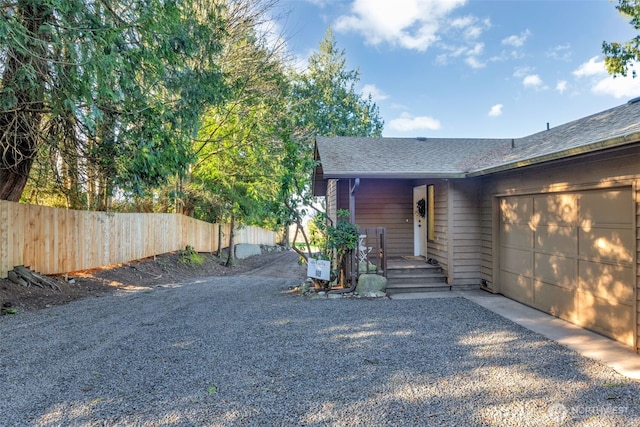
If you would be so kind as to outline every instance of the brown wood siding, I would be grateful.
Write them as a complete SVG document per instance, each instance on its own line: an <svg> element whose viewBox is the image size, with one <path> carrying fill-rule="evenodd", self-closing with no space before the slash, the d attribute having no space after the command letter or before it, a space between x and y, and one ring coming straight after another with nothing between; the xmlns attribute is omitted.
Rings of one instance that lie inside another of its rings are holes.
<svg viewBox="0 0 640 427"><path fill-rule="evenodd" d="M636 339L635 348L637 352L640 348L640 267L638 264L640 261L640 177L634 181L633 186L634 193L635 215L636 239L635 238L636 250L635 270L636 290Z"/></svg>
<svg viewBox="0 0 640 427"><path fill-rule="evenodd" d="M481 283L484 281L489 282L489 287L492 281L493 255L492 243L493 239L492 235L494 227L493 220L493 199L490 197L482 197L483 193L481 193L481 199L479 203L480 225L480 244L481 248L480 269L480 275Z"/></svg>
<svg viewBox="0 0 640 427"><path fill-rule="evenodd" d="M338 203L338 181L334 179L330 179L327 183L326 208L326 212L328 217L334 221L336 220L336 214Z"/></svg>
<svg viewBox="0 0 640 427"><path fill-rule="evenodd" d="M434 213L435 215L435 228L434 239L427 244L427 256L431 258L437 259L441 266L445 275L449 276L449 254L449 189L449 182L444 180L440 180L428 183L434 185L435 201Z"/></svg>
<svg viewBox="0 0 640 427"><path fill-rule="evenodd" d="M452 248L451 255L452 265L449 276L451 285L461 286L480 285L481 245L482 231L481 227L479 201L479 180L452 180L449 195L451 199L450 205L452 211L450 215L452 219L450 240Z"/></svg>
<svg viewBox="0 0 640 427"><path fill-rule="evenodd" d="M410 180L395 180L361 179L355 197L356 203L355 222L361 228L385 227L387 232L387 251L389 257L400 256L413 254L413 187Z"/></svg>
<svg viewBox="0 0 640 427"><path fill-rule="evenodd" d="M638 309L640 305L640 293L638 289L640 282L638 263L640 256L640 230L638 226L640 222L640 193L638 189L640 182L640 148L613 151L596 156L583 157L581 162L565 161L530 168L513 173L506 173L488 177L482 179L481 222L482 252L481 277L488 281L488 286L496 291L500 291L495 269L500 267L496 264L499 258L499 253L494 253L496 234L496 218L497 212L494 206L497 195L524 194L585 190L620 185L632 185L635 189L635 201L636 213L634 217L636 234L636 241L634 267L634 286L636 306L634 310L636 330L634 347L638 351L640 316Z"/></svg>
<svg viewBox="0 0 640 427"><path fill-rule="evenodd" d="M338 193L337 209L342 209L349 210L349 191L350 181L347 179L337 180L337 195Z"/></svg>

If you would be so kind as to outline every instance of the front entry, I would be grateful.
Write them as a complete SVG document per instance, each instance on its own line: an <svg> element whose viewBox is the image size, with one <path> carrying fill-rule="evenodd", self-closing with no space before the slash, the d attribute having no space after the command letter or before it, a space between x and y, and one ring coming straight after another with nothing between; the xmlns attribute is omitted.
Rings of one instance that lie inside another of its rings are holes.
<svg viewBox="0 0 640 427"><path fill-rule="evenodd" d="M426 257L427 253L427 220L425 215L427 203L426 197L427 195L426 185L413 187L414 237L414 256L422 256Z"/></svg>

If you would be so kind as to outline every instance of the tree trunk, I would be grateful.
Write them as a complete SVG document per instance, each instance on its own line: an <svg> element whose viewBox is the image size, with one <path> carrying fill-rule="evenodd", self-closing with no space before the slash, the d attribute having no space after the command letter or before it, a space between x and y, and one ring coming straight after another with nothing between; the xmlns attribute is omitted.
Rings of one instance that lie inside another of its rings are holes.
<svg viewBox="0 0 640 427"><path fill-rule="evenodd" d="M24 25L28 35L22 42L26 43L27 51L9 48L2 78L2 86L13 94L12 105L0 112L0 151L2 152L0 160L0 200L19 201L26 184L38 147L40 137L45 85L47 77L47 64L43 38L47 32L40 32L41 25L51 16L51 11L44 1L18 0L14 17ZM24 75L33 76L27 80Z"/></svg>
<svg viewBox="0 0 640 427"><path fill-rule="evenodd" d="M230 233L228 253L228 257L225 266L233 266L235 263L235 254L234 256L235 248L235 231L234 233L235 225L235 214L231 214Z"/></svg>

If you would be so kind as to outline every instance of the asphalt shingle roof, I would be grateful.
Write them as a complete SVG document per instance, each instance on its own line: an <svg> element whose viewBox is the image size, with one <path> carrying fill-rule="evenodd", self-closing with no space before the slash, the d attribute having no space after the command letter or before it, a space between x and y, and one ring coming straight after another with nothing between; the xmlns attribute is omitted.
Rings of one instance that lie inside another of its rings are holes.
<svg viewBox="0 0 640 427"><path fill-rule="evenodd" d="M440 138L373 138L351 137L317 137L316 142L325 178L357 177L376 178L459 177L481 175L575 155L633 143L640 142L640 102L630 102L620 106L522 138L506 139Z"/></svg>

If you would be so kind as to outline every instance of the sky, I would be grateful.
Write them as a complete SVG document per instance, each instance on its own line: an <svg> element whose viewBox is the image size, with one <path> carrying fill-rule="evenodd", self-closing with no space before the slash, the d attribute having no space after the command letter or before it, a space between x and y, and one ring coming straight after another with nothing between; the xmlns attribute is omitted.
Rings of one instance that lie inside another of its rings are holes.
<svg viewBox="0 0 640 427"><path fill-rule="evenodd" d="M617 0L499 0L280 0L275 19L285 38L289 52L297 58L298 67L304 68L311 53L316 51L328 28L332 29L338 48L344 50L349 70L358 69L361 77L356 89L365 96L371 94L385 123L383 137L477 138L519 138L559 125L618 106L640 95L640 77L613 78L605 71L602 42L625 42L639 34L616 9Z"/></svg>

